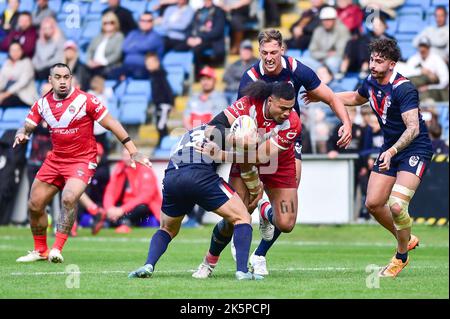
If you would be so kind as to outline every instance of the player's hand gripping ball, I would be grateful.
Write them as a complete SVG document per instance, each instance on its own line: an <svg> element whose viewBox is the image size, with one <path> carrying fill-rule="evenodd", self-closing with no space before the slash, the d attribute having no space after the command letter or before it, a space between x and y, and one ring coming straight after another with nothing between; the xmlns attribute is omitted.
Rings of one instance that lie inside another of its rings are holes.
<svg viewBox="0 0 450 319"><path fill-rule="evenodd" d="M246 150L250 149L254 149L258 141L258 137L257 128L255 121L248 115L242 115L235 120L231 126L230 130L234 138L236 145L236 151L240 152L244 152Z"/></svg>

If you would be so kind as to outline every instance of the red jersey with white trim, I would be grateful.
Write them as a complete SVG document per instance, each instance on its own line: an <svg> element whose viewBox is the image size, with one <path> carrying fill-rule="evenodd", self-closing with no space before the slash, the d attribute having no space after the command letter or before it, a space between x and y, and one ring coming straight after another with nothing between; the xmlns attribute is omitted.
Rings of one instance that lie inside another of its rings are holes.
<svg viewBox="0 0 450 319"><path fill-rule="evenodd" d="M273 143L283 151L279 155L280 164L284 158L284 160L294 159L294 142L301 132L301 121L298 115L295 111L290 112L289 117L283 123L279 124L272 119L266 118L265 113L267 100L256 99L245 96L235 102L224 111L229 114L234 118L244 115L247 115L254 119L257 125L258 129L265 129L265 133L262 139L266 140L270 138Z"/></svg>
<svg viewBox="0 0 450 319"><path fill-rule="evenodd" d="M74 88L70 94L63 100L56 100L52 93L46 95L34 103L25 121L36 126L43 120L49 125L53 148L52 152L57 159L62 159L66 162L92 162L96 163L96 143L93 131L94 121L100 121L105 117L108 112L107 108L93 95Z"/></svg>

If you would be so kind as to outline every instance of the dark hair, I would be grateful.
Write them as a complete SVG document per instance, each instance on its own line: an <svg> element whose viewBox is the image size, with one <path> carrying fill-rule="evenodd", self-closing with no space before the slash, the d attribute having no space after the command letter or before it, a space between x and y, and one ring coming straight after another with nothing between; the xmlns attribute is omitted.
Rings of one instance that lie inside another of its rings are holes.
<svg viewBox="0 0 450 319"><path fill-rule="evenodd" d="M61 63L57 63L52 66L51 67L49 71L49 74L52 75L54 69L58 67L59 68L67 68L69 71L70 75L72 75L72 72L70 68L67 64Z"/></svg>
<svg viewBox="0 0 450 319"><path fill-rule="evenodd" d="M435 9L435 12L439 10L443 10L445 13L446 15L447 13L447 8L445 6L439 5L441 6L437 6Z"/></svg>
<svg viewBox="0 0 450 319"><path fill-rule="evenodd" d="M430 134L432 138L436 139L441 137L442 132L442 128L440 124L436 121L432 121L428 128Z"/></svg>
<svg viewBox="0 0 450 319"><path fill-rule="evenodd" d="M16 44L21 48L22 52L22 57L21 55L20 60L24 59L26 57L24 53L23 47L19 41L17 40L13 40L10 44L8 48L8 57L11 58L9 54L9 49L12 45Z"/></svg>
<svg viewBox="0 0 450 319"><path fill-rule="evenodd" d="M291 100L295 98L295 90L292 84L288 82L277 82L267 83L259 79L258 81L251 83L243 89L243 95L252 97L258 99L262 99L264 100L271 96L287 100Z"/></svg>
<svg viewBox="0 0 450 319"><path fill-rule="evenodd" d="M397 63L401 56L400 50L395 40L387 38L382 38L384 39L379 39L372 41L369 45L369 50L370 54L374 53L378 53L381 57L391 60Z"/></svg>
<svg viewBox="0 0 450 319"><path fill-rule="evenodd" d="M21 15L25 15L30 17L31 19L32 15L30 11L22 11L18 14Z"/></svg>

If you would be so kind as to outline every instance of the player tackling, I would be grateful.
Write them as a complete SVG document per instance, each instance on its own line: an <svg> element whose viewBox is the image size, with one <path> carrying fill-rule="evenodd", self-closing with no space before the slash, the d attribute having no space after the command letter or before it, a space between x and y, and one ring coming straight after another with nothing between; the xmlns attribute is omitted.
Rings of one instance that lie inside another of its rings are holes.
<svg viewBox="0 0 450 319"><path fill-rule="evenodd" d="M380 271L380 277L396 277L409 262L408 251L415 248L419 242L418 238L411 234L412 221L409 215L408 208L410 202L432 157L432 149L426 126L420 113L418 91L410 81L394 70L396 63L400 57L400 51L395 41L388 39L381 39L373 42L369 45L370 55L370 74L357 91L336 93L345 105L350 106L361 105L369 101L382 129L384 137L384 143L370 175L367 193L366 206L370 212L380 224L392 233L398 242L396 255L392 258L389 264ZM307 93L303 99L308 103L315 100Z"/></svg>
<svg viewBox="0 0 450 319"><path fill-rule="evenodd" d="M64 261L61 252L76 218L76 207L79 199L94 174L97 165L96 158L96 143L93 133L94 120L98 122L104 127L112 132L130 153L133 165L137 162L143 165L150 166L150 160L137 151L136 147L121 124L110 115L106 107L94 96L72 87L72 72L66 64L57 63L50 70L49 81L53 89L33 104L23 126L17 131L13 147L27 142L37 125L43 120L49 124L53 148L38 172L32 186L28 203L28 208L31 229L34 241L34 249L24 256L18 258L16 262L32 262L42 260L48 260L55 263L60 263ZM58 222L55 242L50 252L47 245L47 236L48 218L45 208L59 191L62 191L62 209Z"/></svg>

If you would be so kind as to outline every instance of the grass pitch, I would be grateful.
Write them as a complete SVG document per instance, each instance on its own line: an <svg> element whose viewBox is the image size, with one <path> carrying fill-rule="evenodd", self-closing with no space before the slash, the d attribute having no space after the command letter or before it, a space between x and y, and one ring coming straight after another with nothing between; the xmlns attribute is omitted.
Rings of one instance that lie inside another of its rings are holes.
<svg viewBox="0 0 450 319"><path fill-rule="evenodd" d="M410 263L396 279L382 278L377 282L373 265L384 266L395 253L395 242L391 235L379 225L317 226L297 225L291 234L282 234L267 256L270 275L258 282L237 282L234 278L235 266L228 247L224 251L212 278L205 280L192 279L191 274L201 261L208 248L212 226L207 226L197 229L182 229L158 263L151 279L127 279L128 273L143 264L146 259L150 239L156 228L135 229L129 235L119 235L107 228L95 237L91 236L88 229L81 229L78 237L69 239L63 252L65 264L52 264L44 261L28 264L19 264L14 261L33 247L30 230L26 228L0 227L0 298L147 298L155 299L178 298L186 299L235 298L257 299L274 298L294 299L309 298L380 298L384 299L419 298L449 298L449 227L413 226L414 233L421 239L420 247L410 253ZM256 248L260 236L254 224L252 251ZM79 281L70 273L79 271ZM49 247L55 239L49 235Z"/></svg>

